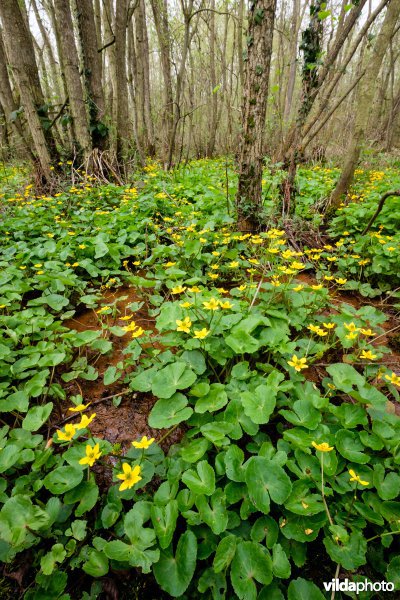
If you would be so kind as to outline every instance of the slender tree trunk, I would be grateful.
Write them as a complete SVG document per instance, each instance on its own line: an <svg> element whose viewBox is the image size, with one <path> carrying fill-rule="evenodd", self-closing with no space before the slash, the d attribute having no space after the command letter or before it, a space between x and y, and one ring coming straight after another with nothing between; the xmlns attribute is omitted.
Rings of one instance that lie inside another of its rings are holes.
<svg viewBox="0 0 400 600"><path fill-rule="evenodd" d="M384 20L379 33L376 39L371 57L368 64L368 68L359 88L359 92L357 100L357 110L355 123L349 146L340 178L330 198L330 206L333 210L338 207L344 194L346 193L354 178L354 171L357 165L360 155L362 145L364 141L368 118L374 95L375 83L378 77L384 56L388 48L397 22L400 14L400 0L391 0L387 8Z"/></svg>
<svg viewBox="0 0 400 600"><path fill-rule="evenodd" d="M62 0L54 0L55 13L59 29L60 41L62 53L62 62L68 93L70 110L74 125L74 130L78 147L78 155L81 154L84 158L88 157L91 150L91 139L89 133L87 112L79 70L79 58L75 42L72 18L69 2Z"/></svg>
<svg viewBox="0 0 400 600"><path fill-rule="evenodd" d="M174 121L173 117L174 107L174 103L171 72L171 50L169 29L167 0L151 0L154 21L156 29L160 53L162 71L164 104L163 111L163 129L164 135L163 152L164 162L166 163L171 142Z"/></svg>
<svg viewBox="0 0 400 600"><path fill-rule="evenodd" d="M19 105L15 102L7 68L7 61L4 48L1 29L0 31L0 100L3 110L7 128L13 128L24 149L28 156L33 159L34 157L30 148L30 141L21 121L21 117L18 113Z"/></svg>
<svg viewBox="0 0 400 600"><path fill-rule="evenodd" d="M238 225L241 230L254 230L259 228L262 207L263 137L265 123L272 49L274 24L276 5L275 0L254 0L250 5L248 18L249 22L248 31L248 49L242 118L242 133L240 146L239 175L237 198Z"/></svg>
<svg viewBox="0 0 400 600"><path fill-rule="evenodd" d="M217 90L215 90L217 84L215 58L215 41L216 43L215 35L215 0L211 0L210 9L211 7L210 17L209 52L210 60L211 106L211 112L209 136L207 148L207 156L212 157L215 149L217 125L218 119L218 97Z"/></svg>
<svg viewBox="0 0 400 600"><path fill-rule="evenodd" d="M50 169L52 158L58 158L51 132L46 126L49 122L47 111L40 83L33 45L30 32L27 28L24 18L17 0L0 0L0 17L2 21L5 47L9 65L13 73L32 138L41 174L45 181L49 182L52 178Z"/></svg>
<svg viewBox="0 0 400 600"><path fill-rule="evenodd" d="M116 145L117 157L121 161L127 157L129 145L129 139L131 131L128 108L128 92L126 66L126 52L128 8L128 0L118 0L116 7L115 32L115 55L116 77L116 95L115 99L116 111Z"/></svg>
<svg viewBox="0 0 400 600"><path fill-rule="evenodd" d="M98 35L101 43L101 26L99 27L95 17L92 0L77 0L77 17L84 70L84 79L87 99L89 107L89 116L92 146L101 149L107 148L108 142L108 129L104 123L105 111L105 100L102 79L102 60L99 51Z"/></svg>

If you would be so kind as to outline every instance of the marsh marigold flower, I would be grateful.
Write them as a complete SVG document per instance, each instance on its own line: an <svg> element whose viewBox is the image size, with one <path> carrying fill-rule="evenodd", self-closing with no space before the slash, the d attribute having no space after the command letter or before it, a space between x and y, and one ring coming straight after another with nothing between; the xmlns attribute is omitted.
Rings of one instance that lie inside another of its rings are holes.
<svg viewBox="0 0 400 600"><path fill-rule="evenodd" d="M369 482L367 481L362 480L355 472L354 470L350 469L349 470L350 478L350 482L352 482L354 481L361 484L361 485L365 486L369 485Z"/></svg>
<svg viewBox="0 0 400 600"><path fill-rule="evenodd" d="M101 456L102 452L100 450L98 442L97 444L96 442L95 446L87 445L85 451L85 456L79 460L79 464L83 465L87 465L91 467L92 467L97 459Z"/></svg>
<svg viewBox="0 0 400 600"><path fill-rule="evenodd" d="M323 442L319 444L318 444L314 441L313 440L312 445L316 450L323 452L329 452L333 450L335 448L332 446L328 446L330 445L326 442Z"/></svg>
<svg viewBox="0 0 400 600"><path fill-rule="evenodd" d="M192 324L190 317L186 317L182 320L176 320L177 327L176 331L182 331L186 333L190 333L190 328Z"/></svg>
<svg viewBox="0 0 400 600"><path fill-rule="evenodd" d="M71 441L74 436L76 432L77 428L75 425L71 424L67 424L64 429L64 431L60 430L57 431L58 440L61 441Z"/></svg>
<svg viewBox="0 0 400 600"><path fill-rule="evenodd" d="M123 491L131 488L142 479L141 475L140 477L141 469L140 465L137 465L132 468L127 462L122 464L123 473L116 474L118 479L123 480L119 488L119 491Z"/></svg>
<svg viewBox="0 0 400 600"><path fill-rule="evenodd" d="M304 358L299 358L295 355L293 355L292 358L288 363L291 366L298 372L299 372L303 369L304 369L308 368L307 361L307 359L303 357Z"/></svg>
<svg viewBox="0 0 400 600"><path fill-rule="evenodd" d="M140 449L145 449L149 448L151 444L155 441L155 438L149 438L148 440L147 436L143 436L141 440L132 442L132 446L135 448Z"/></svg>
<svg viewBox="0 0 400 600"><path fill-rule="evenodd" d="M208 310L212 310L215 311L219 309L219 305L220 305L219 301L214 298L212 298L208 301L204 301L203 304L204 308Z"/></svg>
<svg viewBox="0 0 400 600"><path fill-rule="evenodd" d="M194 335L193 337L197 339L203 339L209 335L210 331L205 328L204 328L200 330L194 330Z"/></svg>

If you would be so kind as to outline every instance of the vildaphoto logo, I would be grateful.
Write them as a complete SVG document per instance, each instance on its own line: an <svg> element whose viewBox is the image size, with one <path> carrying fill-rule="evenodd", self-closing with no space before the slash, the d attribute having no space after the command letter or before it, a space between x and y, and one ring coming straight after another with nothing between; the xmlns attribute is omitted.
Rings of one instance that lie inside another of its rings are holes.
<svg viewBox="0 0 400 600"><path fill-rule="evenodd" d="M377 582L372 582L367 580L354 582L346 578L342 580L337 578L327 582L322 582L326 591L349 591L359 593L365 591L375 591L373 592L386 591L390 592L394 590L394 583L385 581Z"/></svg>

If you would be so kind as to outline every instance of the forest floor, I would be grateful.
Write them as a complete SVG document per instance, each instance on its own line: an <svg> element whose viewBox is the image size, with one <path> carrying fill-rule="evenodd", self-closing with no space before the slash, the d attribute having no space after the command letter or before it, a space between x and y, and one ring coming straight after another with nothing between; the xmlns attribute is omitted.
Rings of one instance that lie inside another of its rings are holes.
<svg viewBox="0 0 400 600"><path fill-rule="evenodd" d="M329 224L322 224L321 207L340 171L319 165L299 170L296 214L284 227L273 216L283 174L280 170L266 171L263 186L269 228L255 235L237 233L233 222L236 175L229 160L197 161L168 174L152 162L126 186L98 186L89 177L51 197L35 196L21 169L4 167L0 175L0 206L5 231L0 242L0 373L0 402L7 445L0 456L0 471L8 477L0 499L0 559L5 562L4 581L17 580L19 593L27 598L74 597L97 598L181 596L188 588L190 597L219 597L217 589L227 589L228 597L265 598L277 593L319 598L322 578L331 579L338 562L342 576L390 578L397 567L395 501L400 492L398 444L400 405L400 207L398 198L389 198L369 234L361 235L382 193L400 186L397 168L359 169L352 192ZM39 536L4 529L7 509L16 494L42 515L24 524ZM260 498L251 483L265 476L255 471L265 460L282 487ZM272 577L257 575L245 584L236 574L247 569L246 543ZM115 484L124 462L141 468L142 480L120 492ZM98 444L103 458L95 459L84 483L79 461L88 445ZM224 540L232 541L233 562L218 570L214 552ZM368 481L364 496L354 503L349 468ZM170 555L177 541L187 545L185 557L175 555L179 570L166 582ZM62 499L66 516L48 523L45 507ZM325 460L325 491L317 481L323 442L332 444ZM305 558L308 542L325 566L318 574ZM145 528L134 534L126 525L136 505ZM255 528L263 521L276 532L266 548ZM150 536L137 557L129 550L126 541ZM362 541L383 537L390 541L383 550ZM317 455L311 459L309 447L316 440ZM156 439L148 448L139 440ZM313 477L303 476L306 465ZM168 490L165 500L157 489ZM79 568L78 581L70 575Z"/></svg>

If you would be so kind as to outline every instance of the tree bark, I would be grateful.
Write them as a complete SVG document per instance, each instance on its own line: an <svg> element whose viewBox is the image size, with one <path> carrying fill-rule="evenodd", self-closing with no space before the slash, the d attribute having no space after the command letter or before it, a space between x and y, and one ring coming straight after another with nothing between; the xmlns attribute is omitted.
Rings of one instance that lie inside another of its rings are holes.
<svg viewBox="0 0 400 600"><path fill-rule="evenodd" d="M378 77L384 56L388 48L397 22L400 14L400 0L391 0L388 5L383 23L376 39L371 58L368 63L368 69L359 87L359 91L357 99L357 110L355 123L341 175L334 190L331 195L329 203L331 209L336 209L339 205L343 196L347 191L353 180L354 176L354 172L360 156L361 148L364 140L368 120L368 116L373 100L375 88L375 83Z"/></svg>
<svg viewBox="0 0 400 600"><path fill-rule="evenodd" d="M162 69L164 105L163 110L163 152L164 162L167 162L169 148L171 143L174 119L173 120L174 104L171 71L171 48L168 17L168 9L167 0L151 0L151 3L160 52L161 65Z"/></svg>
<svg viewBox="0 0 400 600"><path fill-rule="evenodd" d="M2 21L5 47L9 65L13 73L32 138L38 163L44 182L48 182L52 179L51 168L52 158L57 159L57 154L53 138L50 130L45 128L49 123L47 108L45 104L38 73L33 45L30 32L27 28L24 18L17 0L0 0L0 17Z"/></svg>
<svg viewBox="0 0 400 600"><path fill-rule="evenodd" d="M108 129L103 121L105 116L105 99L102 81L102 59L99 51L98 34L101 42L101 28L96 27L95 15L92 0L79 0L77 3L77 16L83 61L85 90L89 108L89 115L92 146L101 149L107 148L108 142Z"/></svg>
<svg viewBox="0 0 400 600"><path fill-rule="evenodd" d="M262 204L262 187L263 153L262 143L265 123L272 49L274 24L276 5L275 0L253 0L250 5L248 19L247 54L245 83L242 114L242 132L240 144L239 173L238 191L236 200L238 217L238 227L243 231L259 229Z"/></svg>
<svg viewBox="0 0 400 600"><path fill-rule="evenodd" d="M85 103L82 83L79 71L79 58L75 42L72 18L69 2L64 0L54 0L55 13L59 29L60 41L62 52L62 62L67 88L71 115L74 125L74 130L76 138L78 155L82 155L83 158L87 158L91 150L91 139L89 133L87 112Z"/></svg>
<svg viewBox="0 0 400 600"><path fill-rule="evenodd" d="M128 92L126 66L126 51L128 8L128 0L118 0L116 7L115 32L115 55L116 77L116 95L115 99L116 117L116 150L118 160L122 162L127 156L129 144L129 138L131 131L128 108Z"/></svg>

